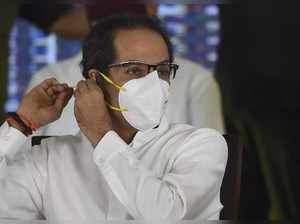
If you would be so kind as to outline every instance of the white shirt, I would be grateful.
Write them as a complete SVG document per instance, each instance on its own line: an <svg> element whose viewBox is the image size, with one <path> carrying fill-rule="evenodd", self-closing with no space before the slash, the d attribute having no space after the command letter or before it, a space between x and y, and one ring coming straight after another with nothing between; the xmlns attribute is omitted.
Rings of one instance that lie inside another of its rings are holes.
<svg viewBox="0 0 300 224"><path fill-rule="evenodd" d="M198 128L212 128L224 134L224 129L220 93L218 85L212 74L207 70L198 64L192 62L178 57L175 62L179 64L179 68L177 72L176 77L171 83L171 90L166 111L166 115L170 123L182 123L189 124ZM82 57L81 52L79 54L71 58L45 68L41 70L36 74L32 78L27 89L27 92L47 78L55 78L59 81L71 85L69 86L76 85L78 81L84 79L80 70L79 64ZM60 119L42 128L39 132L40 135L61 135L76 134L79 129L74 114L74 99L73 96L64 110Z"/></svg>
<svg viewBox="0 0 300 224"><path fill-rule="evenodd" d="M0 176L0 218L74 220L153 219L218 219L222 206L220 202L220 189L227 159L227 145L224 139L217 131L210 129L196 129L188 125L169 125L165 117L158 128L137 133L132 142L128 145L113 131L108 132L94 149L84 135L80 133L75 136L67 136L53 137L43 140L41 146L35 146L22 153L13 154L24 149L20 148L26 140L25 136L5 122L0 128L0 165L2 174Z"/></svg>

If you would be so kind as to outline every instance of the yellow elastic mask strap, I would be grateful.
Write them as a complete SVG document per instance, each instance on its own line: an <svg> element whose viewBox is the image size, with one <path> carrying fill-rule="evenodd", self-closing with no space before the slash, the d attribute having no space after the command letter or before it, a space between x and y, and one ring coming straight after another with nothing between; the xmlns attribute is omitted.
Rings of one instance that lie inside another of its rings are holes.
<svg viewBox="0 0 300 224"><path fill-rule="evenodd" d="M168 90L168 92L171 92L171 87L169 87Z"/></svg>
<svg viewBox="0 0 300 224"><path fill-rule="evenodd" d="M123 108L118 108L113 106L106 102L106 104L109 108L113 110L119 111L123 112L121 111L127 111L129 110L125 108L121 109Z"/></svg>
<svg viewBox="0 0 300 224"><path fill-rule="evenodd" d="M103 73L99 72L99 73L106 81L114 86L119 89L125 92L127 92L127 89L116 84L110 79L105 75Z"/></svg>

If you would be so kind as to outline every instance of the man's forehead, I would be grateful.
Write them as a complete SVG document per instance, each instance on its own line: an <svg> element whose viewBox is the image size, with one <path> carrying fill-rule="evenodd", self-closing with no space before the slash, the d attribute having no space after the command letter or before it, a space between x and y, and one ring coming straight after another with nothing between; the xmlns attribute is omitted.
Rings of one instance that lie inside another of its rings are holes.
<svg viewBox="0 0 300 224"><path fill-rule="evenodd" d="M114 44L116 51L117 55L117 60L122 61L137 60L146 62L151 63L147 60L157 63L169 58L167 47L165 42L160 34L155 32L148 29L140 28L141 29L129 30L119 30L116 34L114 40Z"/></svg>
<svg viewBox="0 0 300 224"><path fill-rule="evenodd" d="M114 37L114 43L130 42L126 44L132 43L131 44L132 46L136 45L136 43L153 40L151 41L156 41L157 38L162 39L161 35L158 33L148 28L143 28L125 29L123 28L116 31Z"/></svg>

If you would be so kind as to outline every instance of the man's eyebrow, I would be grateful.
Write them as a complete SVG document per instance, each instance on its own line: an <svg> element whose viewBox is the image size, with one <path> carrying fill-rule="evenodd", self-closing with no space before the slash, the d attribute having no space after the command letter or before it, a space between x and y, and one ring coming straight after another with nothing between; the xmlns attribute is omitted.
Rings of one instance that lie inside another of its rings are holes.
<svg viewBox="0 0 300 224"><path fill-rule="evenodd" d="M146 63L146 62L139 60L129 60L125 62L134 63L135 62ZM170 63L170 60L166 59L167 60L164 60L160 62L156 63L159 64L166 63Z"/></svg>

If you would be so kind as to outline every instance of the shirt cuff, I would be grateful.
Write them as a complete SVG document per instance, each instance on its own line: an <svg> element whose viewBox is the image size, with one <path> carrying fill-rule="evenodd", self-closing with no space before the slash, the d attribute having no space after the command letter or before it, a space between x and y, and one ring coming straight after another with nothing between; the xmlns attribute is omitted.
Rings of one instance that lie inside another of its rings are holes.
<svg viewBox="0 0 300 224"><path fill-rule="evenodd" d="M97 145L93 153L93 157L94 161L96 164L101 166L106 164L117 154L124 151L129 147L121 138L115 131L108 131L103 137Z"/></svg>
<svg viewBox="0 0 300 224"><path fill-rule="evenodd" d="M0 155L3 155L14 154L19 151L21 146L26 142L27 137L21 132L15 128L8 126L10 125L6 122L2 124L0 128L0 145L2 146L0 149Z"/></svg>

